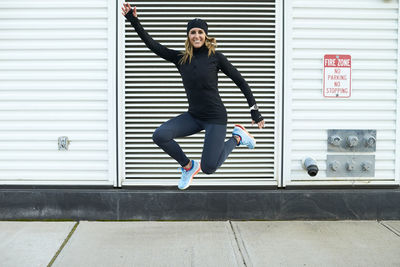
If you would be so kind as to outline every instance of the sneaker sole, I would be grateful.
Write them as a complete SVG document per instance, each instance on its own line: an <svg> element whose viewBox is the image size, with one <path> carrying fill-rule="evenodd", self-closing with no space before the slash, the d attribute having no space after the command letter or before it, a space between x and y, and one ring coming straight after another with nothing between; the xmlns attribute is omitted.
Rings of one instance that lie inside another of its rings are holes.
<svg viewBox="0 0 400 267"><path fill-rule="evenodd" d="M201 168L200 164L199 163L199 168L195 171L191 177L189 182L186 187L182 188L178 188L181 190L184 190L188 188L190 185L195 175L199 172Z"/></svg>
<svg viewBox="0 0 400 267"><path fill-rule="evenodd" d="M255 144L256 144L256 140L255 139L242 125L236 124L234 125L242 129L243 130L253 139L254 143Z"/></svg>

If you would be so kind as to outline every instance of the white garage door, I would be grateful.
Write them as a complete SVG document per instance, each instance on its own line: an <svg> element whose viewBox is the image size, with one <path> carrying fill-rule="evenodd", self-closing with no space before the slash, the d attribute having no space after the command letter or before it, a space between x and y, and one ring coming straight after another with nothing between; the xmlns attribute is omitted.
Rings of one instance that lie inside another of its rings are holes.
<svg viewBox="0 0 400 267"><path fill-rule="evenodd" d="M116 29L116 4L106 0L58 1L43 0L39 1L2 1L0 3L0 166L0 184L86 185L117 185L116 180L116 92L116 47L115 43ZM66 135L71 142L67 151L58 151L58 139Z"/></svg>

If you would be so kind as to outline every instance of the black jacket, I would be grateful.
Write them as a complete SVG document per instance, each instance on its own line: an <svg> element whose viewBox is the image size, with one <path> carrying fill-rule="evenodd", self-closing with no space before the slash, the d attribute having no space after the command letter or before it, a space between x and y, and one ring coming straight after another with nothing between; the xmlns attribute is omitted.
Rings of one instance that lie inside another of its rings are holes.
<svg viewBox="0 0 400 267"><path fill-rule="evenodd" d="M247 83L238 71L227 59L223 54L217 51L208 56L208 48L204 45L199 49L194 48L193 56L189 65L189 61L182 65L178 63L183 55L182 52L168 48L153 40L151 36L145 31L140 23L139 19L133 16L133 10L131 10L125 15L147 47L157 55L170 62L174 63L181 75L189 104L189 113L199 119L212 123L223 124L227 124L227 114L218 91L218 71L220 70L232 79L246 97L249 107L253 106L256 102L250 89Z"/></svg>

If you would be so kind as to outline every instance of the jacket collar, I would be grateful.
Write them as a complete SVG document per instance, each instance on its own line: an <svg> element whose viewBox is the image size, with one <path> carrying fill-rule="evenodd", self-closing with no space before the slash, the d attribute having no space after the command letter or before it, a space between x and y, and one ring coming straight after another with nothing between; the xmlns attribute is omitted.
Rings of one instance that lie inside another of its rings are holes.
<svg viewBox="0 0 400 267"><path fill-rule="evenodd" d="M196 54L204 52L209 50L208 49L204 43L203 46L199 48L194 48L193 46L193 53Z"/></svg>

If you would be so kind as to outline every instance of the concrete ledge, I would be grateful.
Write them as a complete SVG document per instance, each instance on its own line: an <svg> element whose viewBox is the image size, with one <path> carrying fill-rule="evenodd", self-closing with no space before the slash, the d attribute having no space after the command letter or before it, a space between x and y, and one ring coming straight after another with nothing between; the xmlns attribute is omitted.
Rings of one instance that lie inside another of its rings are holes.
<svg viewBox="0 0 400 267"><path fill-rule="evenodd" d="M265 190L195 190L181 191L175 190L103 189L0 189L0 220L41 220L46 219L69 220L400 220L400 189L339 189L289 190L285 189Z"/></svg>

